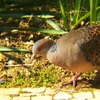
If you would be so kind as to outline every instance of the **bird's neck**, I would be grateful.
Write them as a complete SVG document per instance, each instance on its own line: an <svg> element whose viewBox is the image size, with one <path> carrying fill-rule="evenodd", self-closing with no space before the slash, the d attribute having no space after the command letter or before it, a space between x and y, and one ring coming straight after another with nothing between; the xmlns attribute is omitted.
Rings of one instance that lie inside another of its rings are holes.
<svg viewBox="0 0 100 100"><path fill-rule="evenodd" d="M55 42L48 51L46 57L47 55L47 59L52 63L54 58L56 57L57 53L57 44Z"/></svg>

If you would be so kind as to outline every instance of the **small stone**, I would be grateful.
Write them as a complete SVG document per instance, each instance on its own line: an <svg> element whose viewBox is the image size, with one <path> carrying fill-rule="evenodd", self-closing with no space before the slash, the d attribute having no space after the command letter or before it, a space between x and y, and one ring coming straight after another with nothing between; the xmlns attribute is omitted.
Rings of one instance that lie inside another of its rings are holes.
<svg viewBox="0 0 100 100"><path fill-rule="evenodd" d="M76 100L88 100L84 98L83 98L79 98Z"/></svg>
<svg viewBox="0 0 100 100"><path fill-rule="evenodd" d="M100 98L92 98L90 99L86 99L89 100L100 100Z"/></svg>
<svg viewBox="0 0 100 100"><path fill-rule="evenodd" d="M19 95L25 97L32 96L41 96L43 94L37 93L22 93Z"/></svg>
<svg viewBox="0 0 100 100"><path fill-rule="evenodd" d="M74 99L69 99L72 100L87 100L83 98L78 99L72 98Z"/></svg>
<svg viewBox="0 0 100 100"><path fill-rule="evenodd" d="M8 63L8 65L12 65L16 64L15 61L11 60L9 60Z"/></svg>
<svg viewBox="0 0 100 100"><path fill-rule="evenodd" d="M13 99L11 100L30 100L30 97L25 97L19 96L17 97L13 97Z"/></svg>
<svg viewBox="0 0 100 100"><path fill-rule="evenodd" d="M0 95L0 100L11 100L11 97L6 95Z"/></svg>
<svg viewBox="0 0 100 100"><path fill-rule="evenodd" d="M79 93L73 93L74 98L83 99L93 98L93 96L92 92L81 92Z"/></svg>
<svg viewBox="0 0 100 100"><path fill-rule="evenodd" d="M32 95L32 93L20 93L20 96L25 97L33 96Z"/></svg>
<svg viewBox="0 0 100 100"><path fill-rule="evenodd" d="M31 100L52 100L52 97L50 96L40 96L36 97L32 97Z"/></svg>
<svg viewBox="0 0 100 100"><path fill-rule="evenodd" d="M19 94L20 88L0 88L0 94ZM0 98L0 100L1 100L1 99Z"/></svg>
<svg viewBox="0 0 100 100"><path fill-rule="evenodd" d="M72 96L72 95L69 94L64 92L60 92L56 94L54 98L54 100L67 100L73 97Z"/></svg>
<svg viewBox="0 0 100 100"><path fill-rule="evenodd" d="M26 92L35 93L43 93L45 90L46 89L42 87L40 88L24 88L23 87L22 92Z"/></svg>
<svg viewBox="0 0 100 100"><path fill-rule="evenodd" d="M100 90L94 90L93 93L95 98L100 98Z"/></svg>
<svg viewBox="0 0 100 100"><path fill-rule="evenodd" d="M47 88L45 92L45 95L54 95L55 93L54 89L48 88Z"/></svg>

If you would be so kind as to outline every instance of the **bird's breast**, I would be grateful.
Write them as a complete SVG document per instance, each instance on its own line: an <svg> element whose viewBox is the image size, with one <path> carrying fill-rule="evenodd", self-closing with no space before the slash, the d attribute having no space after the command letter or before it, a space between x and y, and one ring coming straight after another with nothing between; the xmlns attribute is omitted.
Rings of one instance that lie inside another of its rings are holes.
<svg viewBox="0 0 100 100"><path fill-rule="evenodd" d="M56 64L54 65L59 66L63 68L64 69L65 69L75 72L86 72L90 71L95 70L95 69L100 70L100 66L93 66L91 63L91 62L86 61L85 57L84 56L83 52L79 52L79 50L77 54L77 51L75 54L75 52L70 54L69 56L67 52L67 54L63 52L62 51L59 55L59 52L55 51L57 52L51 52L49 51L47 55L47 59L51 62L50 63Z"/></svg>

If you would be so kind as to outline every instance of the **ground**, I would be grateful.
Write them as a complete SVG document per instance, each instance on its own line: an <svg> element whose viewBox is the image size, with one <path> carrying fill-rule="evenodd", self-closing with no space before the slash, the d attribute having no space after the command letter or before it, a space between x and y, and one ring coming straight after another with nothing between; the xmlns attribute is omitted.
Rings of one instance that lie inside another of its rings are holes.
<svg viewBox="0 0 100 100"><path fill-rule="evenodd" d="M31 52L32 46L34 43L36 41L42 38L51 38L55 40L59 38L62 35L51 35L45 34L38 32L34 32L24 31L14 30L14 26L15 27L20 28L27 28L31 27L40 28L51 29L52 27L45 22L45 19L34 17L32 18L34 19L28 18L21 18L14 16L13 16L10 18L7 17L9 16L4 16L2 19L0 16L0 45L3 46L20 48L23 49L31 51L29 52L18 52L0 51L0 83L1 81L0 87L39 87L43 86L50 87L54 87L68 89L68 90L74 86L70 85L64 86L62 85L63 81L64 83L68 82L73 76L75 74L71 72L63 69L59 67L49 63L49 61L45 58L37 58L34 62L34 66L30 61L32 53ZM64 30L64 26L63 21L61 16L61 12L59 6L59 2L55 0L52 2L44 0L42 1L44 2L39 2L39 0L34 3L34 0L32 5L27 3L24 7L19 5L18 8L15 7L11 9L9 9L9 13L14 14L15 14L15 12L19 14L23 14L42 15L44 14L55 15L53 16L57 15L56 17L52 18L52 22L53 21ZM87 89L82 87L87 87L92 84L95 77L97 73L97 71L92 71L94 72L85 73L80 77L77 83L77 89L80 90L82 89L85 90ZM88 23L82 22L86 24L83 25L87 25L89 24L88 20L87 22ZM96 85L96 88L100 88L100 85ZM5 27L12 28L13 30L7 29ZM13 5L13 4L8 3L8 5L14 6ZM22 0L22 4L23 6L23 2ZM81 25L77 26L80 27ZM46 3L47 1L47 5Z"/></svg>
<svg viewBox="0 0 100 100"><path fill-rule="evenodd" d="M73 87L73 85L71 85L63 86L62 83L68 82L73 76L75 74L69 71L63 69L59 67L49 63L49 61L45 58L37 58L34 62L34 66L30 61L31 56L32 54L31 52L32 46L36 40L43 38L47 38L47 36L42 34L29 32L23 31L15 31L11 32L1 32L0 37L0 43L2 46L15 47L27 50L31 51L30 52L26 53L27 52L0 52L0 75L1 79L5 82L1 83L0 87L36 87L40 86L55 87L64 88L68 89ZM95 78L97 71L92 71L94 72L86 73L85 73L79 78L77 86L77 89L80 90L84 87L88 87L93 83L93 79ZM97 85L98 89L100 86ZM58 37L59 39L59 36Z"/></svg>

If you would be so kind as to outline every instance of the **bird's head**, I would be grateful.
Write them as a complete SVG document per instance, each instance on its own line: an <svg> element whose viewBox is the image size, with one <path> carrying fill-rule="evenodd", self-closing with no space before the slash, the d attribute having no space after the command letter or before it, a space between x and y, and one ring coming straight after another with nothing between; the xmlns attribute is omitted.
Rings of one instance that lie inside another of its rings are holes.
<svg viewBox="0 0 100 100"><path fill-rule="evenodd" d="M45 56L46 58L46 55L51 46L53 45L54 41L52 40L46 39L42 39L40 40L39 40L33 44L32 51L32 55L31 60L32 62L34 58L38 56Z"/></svg>

